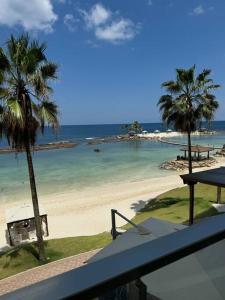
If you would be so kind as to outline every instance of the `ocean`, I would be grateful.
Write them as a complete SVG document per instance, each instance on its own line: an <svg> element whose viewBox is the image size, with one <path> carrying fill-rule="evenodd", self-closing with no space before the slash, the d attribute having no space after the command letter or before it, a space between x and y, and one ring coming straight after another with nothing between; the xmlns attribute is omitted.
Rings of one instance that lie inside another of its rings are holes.
<svg viewBox="0 0 225 300"><path fill-rule="evenodd" d="M179 153L179 146L169 145L154 141L138 141L111 143L97 145L89 145L87 138L102 137L112 135L117 135L122 133L121 125L82 125L62 126L56 137L48 127L44 136L38 135L38 143L42 143L51 142L57 140L70 140L79 144L75 148L35 152L33 156L38 192L40 196L55 193L61 193L65 191L78 191L85 189L107 184L116 184L119 182L132 182L139 181L150 178L166 176L175 172L160 169L158 165L167 160L174 159ZM21 153L19 154L8 154L0 155L0 202L17 201L22 201L30 197L29 182L25 155ZM218 134L211 136L196 136L192 138L193 143L207 145L222 146L225 142L225 122L220 121L212 122L212 130L216 130ZM151 132L157 129L163 131L163 126L159 123L143 124L143 129ZM172 138L182 143L186 143L186 137ZM7 141L2 141L0 146L5 146ZM93 151L98 147L101 151L97 153Z"/></svg>

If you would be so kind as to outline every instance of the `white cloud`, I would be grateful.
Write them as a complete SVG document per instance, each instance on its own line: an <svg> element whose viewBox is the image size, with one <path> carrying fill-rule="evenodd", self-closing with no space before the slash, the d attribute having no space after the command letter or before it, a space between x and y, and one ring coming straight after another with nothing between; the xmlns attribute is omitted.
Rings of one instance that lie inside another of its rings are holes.
<svg viewBox="0 0 225 300"><path fill-rule="evenodd" d="M139 25L137 25L129 19L121 17L118 11L113 12L106 8L101 4L97 3L88 11L83 10L79 9L79 13L80 12L84 20L86 26L88 30L92 30L94 33L97 39L106 41L112 43L117 44L123 41L130 40L134 38L138 31Z"/></svg>
<svg viewBox="0 0 225 300"><path fill-rule="evenodd" d="M80 10L80 11L83 16L85 21L88 28L91 28L98 25L103 24L110 18L111 14L110 10L107 9L102 5L98 3L94 5L89 12L88 12L84 10Z"/></svg>
<svg viewBox="0 0 225 300"><path fill-rule="evenodd" d="M205 10L203 6L202 5L198 5L200 6L195 7L191 13L189 14L196 16L197 16L201 15L205 13Z"/></svg>
<svg viewBox="0 0 225 300"><path fill-rule="evenodd" d="M53 29L53 25L58 18L56 14L54 13L52 4L50 0L0 0L0 24L5 25L12 27L16 25L20 25L26 30L42 30L46 32L51 32Z"/></svg>
<svg viewBox="0 0 225 300"><path fill-rule="evenodd" d="M97 38L103 40L108 41L114 43L119 43L119 42L133 39L136 34L136 31L134 23L131 20L127 19L121 19L117 21L114 21L109 25L102 27L100 27L96 28L95 34Z"/></svg>
<svg viewBox="0 0 225 300"><path fill-rule="evenodd" d="M64 24L67 26L68 30L73 32L74 30L75 32L75 26L76 22L77 22L72 14L66 14L64 17Z"/></svg>

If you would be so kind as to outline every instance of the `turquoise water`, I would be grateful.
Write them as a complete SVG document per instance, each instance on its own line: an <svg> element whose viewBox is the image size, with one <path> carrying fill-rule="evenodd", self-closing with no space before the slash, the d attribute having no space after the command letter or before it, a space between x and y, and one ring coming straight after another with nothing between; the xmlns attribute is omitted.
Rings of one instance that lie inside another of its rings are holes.
<svg viewBox="0 0 225 300"><path fill-rule="evenodd" d="M192 136L192 143L201 145L219 147L223 146L225 143L225 131L218 131L217 134L210 136L206 135L198 136ZM180 137L175 137L171 140L182 143L187 143L187 138L184 136Z"/></svg>
<svg viewBox="0 0 225 300"><path fill-rule="evenodd" d="M75 190L80 191L87 188L95 187L99 185L108 184L126 181L132 182L162 176L166 176L172 172L159 169L159 165L164 161L175 158L179 153L179 146L174 146L152 141L130 142L113 143L96 145L88 145L86 138L92 136L103 136L107 133L103 130L96 131L91 127L91 132L84 126L82 134L78 128L66 128L60 134L59 139L69 139L81 142L76 148L38 152L34 153L34 164L38 190L39 194L44 195L66 191ZM0 201L6 201L21 200L30 196L29 185L26 161L24 154L8 154L6 155L0 155ZM193 143L221 146L225 143L225 136L222 130L217 135L204 137L193 137ZM41 141L48 141L54 139L48 132L45 139L40 138ZM186 143L186 138L176 138L172 139ZM111 134L117 134L118 127L114 127ZM99 153L93 152L96 147L101 150Z"/></svg>

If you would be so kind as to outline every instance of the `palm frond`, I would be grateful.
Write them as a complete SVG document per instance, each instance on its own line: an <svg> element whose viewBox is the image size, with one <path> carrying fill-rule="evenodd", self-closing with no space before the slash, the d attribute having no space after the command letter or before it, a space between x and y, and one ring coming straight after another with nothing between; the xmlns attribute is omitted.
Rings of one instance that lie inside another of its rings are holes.
<svg viewBox="0 0 225 300"><path fill-rule="evenodd" d="M195 65L189 69L185 70L186 69L176 69L177 75L177 81L181 84L188 85L193 84L194 80L195 69Z"/></svg>
<svg viewBox="0 0 225 300"><path fill-rule="evenodd" d="M1 76L3 76L2 72L3 72L9 69L10 68L10 64L8 59L6 55L5 56L4 52L2 48L0 48L0 68Z"/></svg>
<svg viewBox="0 0 225 300"><path fill-rule="evenodd" d="M221 86L217 84L214 84L206 86L206 90L215 90L221 87Z"/></svg>
<svg viewBox="0 0 225 300"><path fill-rule="evenodd" d="M164 87L168 93L175 94L180 92L181 90L181 86L178 82L172 81L166 81L168 82L164 82L162 85L162 87Z"/></svg>
<svg viewBox="0 0 225 300"><path fill-rule="evenodd" d="M42 76L44 80L52 79L56 79L57 77L56 72L58 67L55 63L47 62L45 64L40 67L40 71Z"/></svg>
<svg viewBox="0 0 225 300"><path fill-rule="evenodd" d="M34 90L34 92L37 98L43 97L47 95L45 94L48 93L48 90L42 76L41 75L39 71L38 71L31 75L30 77L29 75L29 81L32 86Z"/></svg>
<svg viewBox="0 0 225 300"><path fill-rule="evenodd" d="M41 103L35 106L34 111L39 120L40 120L42 131L44 130L44 127L47 123L47 125L51 125L54 129L58 128L59 123L58 118L58 108L56 104L54 102L50 101L42 101Z"/></svg>
<svg viewBox="0 0 225 300"><path fill-rule="evenodd" d="M37 58L38 61L41 62L46 61L46 57L45 52L46 48L47 48L45 43L40 43L36 40L33 40L30 45L30 48L33 53Z"/></svg>
<svg viewBox="0 0 225 300"><path fill-rule="evenodd" d="M197 76L197 80L200 82L205 82L207 80L211 80L206 78L211 74L211 70L209 69L205 69Z"/></svg>
<svg viewBox="0 0 225 300"><path fill-rule="evenodd" d="M17 100L19 99L13 98L9 98L11 99L7 99L6 104L7 107L11 115L15 117L17 121L21 123L22 124L24 124L24 117L23 110L19 101Z"/></svg>

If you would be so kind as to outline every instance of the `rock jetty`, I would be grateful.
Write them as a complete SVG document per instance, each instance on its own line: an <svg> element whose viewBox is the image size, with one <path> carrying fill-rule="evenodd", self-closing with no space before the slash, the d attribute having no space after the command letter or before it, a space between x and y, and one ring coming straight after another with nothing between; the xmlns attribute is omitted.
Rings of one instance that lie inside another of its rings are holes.
<svg viewBox="0 0 225 300"><path fill-rule="evenodd" d="M168 161L161 164L160 167L162 169L169 170L180 171L188 169L188 161L186 160L170 160L172 161ZM211 157L208 159L206 159L198 161L192 161L192 167L195 168L210 167L216 164L217 160Z"/></svg>
<svg viewBox="0 0 225 300"><path fill-rule="evenodd" d="M57 149L72 148L78 145L74 143L69 141L57 141L59 142L55 142L44 144L35 145L33 148L34 151L49 150ZM14 153L17 152L15 149L11 148L0 148L0 154ZM26 151L22 149L21 152L22 152Z"/></svg>
<svg viewBox="0 0 225 300"><path fill-rule="evenodd" d="M88 141L88 145L96 145L105 143L109 143L124 142L141 140L143 139L136 135L134 136L130 136L127 134L128 135L111 136L104 137L98 138L87 139Z"/></svg>

